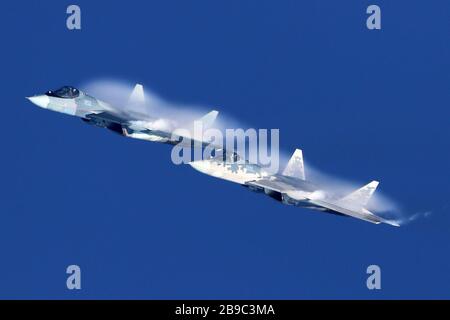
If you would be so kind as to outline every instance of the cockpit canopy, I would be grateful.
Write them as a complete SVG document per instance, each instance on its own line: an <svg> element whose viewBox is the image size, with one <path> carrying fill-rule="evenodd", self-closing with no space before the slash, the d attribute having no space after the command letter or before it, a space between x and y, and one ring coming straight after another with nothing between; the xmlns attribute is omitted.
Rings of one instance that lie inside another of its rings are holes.
<svg viewBox="0 0 450 320"><path fill-rule="evenodd" d="M79 96L80 92L79 90L73 87L69 86L65 86L55 91L50 91L46 92L46 93L47 96L51 96L61 98L71 99L75 98Z"/></svg>

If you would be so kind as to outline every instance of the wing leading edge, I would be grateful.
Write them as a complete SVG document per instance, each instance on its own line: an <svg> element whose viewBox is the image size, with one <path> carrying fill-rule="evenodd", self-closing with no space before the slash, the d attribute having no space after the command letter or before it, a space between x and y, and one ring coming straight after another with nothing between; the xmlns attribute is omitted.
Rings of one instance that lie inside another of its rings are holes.
<svg viewBox="0 0 450 320"><path fill-rule="evenodd" d="M308 202L326 209L330 210L349 216L369 222L376 224L383 223L389 224L395 226L399 226L398 224L392 221L385 219L374 214L367 210L368 209L363 208L359 211L354 210L343 207L337 204L328 202L321 200L313 200L309 199Z"/></svg>
<svg viewBox="0 0 450 320"><path fill-rule="evenodd" d="M362 207L356 209L347 207L343 201L332 202L319 199L313 199L308 196L308 192L304 192L297 186L292 186L289 182L278 179L262 179L254 181L247 182L247 185L262 188L265 190L273 191L292 198L292 195L299 192L300 198L293 200L297 200L299 205L304 204L311 205L311 207L317 207L348 216L376 224L383 223L389 224L395 226L399 226L397 223L387 220L372 213L368 210ZM349 201L348 197L345 201ZM372 188L374 186L369 184Z"/></svg>

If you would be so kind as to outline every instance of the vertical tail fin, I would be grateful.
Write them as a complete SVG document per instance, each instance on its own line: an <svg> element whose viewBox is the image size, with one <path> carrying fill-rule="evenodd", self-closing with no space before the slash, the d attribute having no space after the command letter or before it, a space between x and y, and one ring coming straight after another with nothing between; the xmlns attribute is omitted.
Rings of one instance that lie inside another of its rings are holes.
<svg viewBox="0 0 450 320"><path fill-rule="evenodd" d="M283 172L283 175L293 177L300 179L305 180L304 164L303 159L303 154L301 149L296 149L294 153L290 159L286 167Z"/></svg>
<svg viewBox="0 0 450 320"><path fill-rule="evenodd" d="M201 121L203 125L203 129L207 129L211 127L215 121L217 117L219 112L215 110L213 110L196 121Z"/></svg>
<svg viewBox="0 0 450 320"><path fill-rule="evenodd" d="M141 105L145 103L145 98L143 86L140 84L136 84L128 100L127 106L132 106Z"/></svg>
<svg viewBox="0 0 450 320"><path fill-rule="evenodd" d="M378 181L373 181L359 189L344 197L343 197L340 201L349 203L363 207L366 206L371 197L375 191L379 183Z"/></svg>

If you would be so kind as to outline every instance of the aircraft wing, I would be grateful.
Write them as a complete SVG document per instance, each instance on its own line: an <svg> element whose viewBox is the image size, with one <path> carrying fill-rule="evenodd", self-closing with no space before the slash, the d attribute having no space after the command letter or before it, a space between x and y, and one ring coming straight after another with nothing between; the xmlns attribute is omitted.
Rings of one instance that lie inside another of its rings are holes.
<svg viewBox="0 0 450 320"><path fill-rule="evenodd" d="M84 121L93 124L109 129L117 133L127 135L129 122L121 117L108 112L103 111L98 113L94 112L86 115ZM176 135L172 136L172 133L161 130L154 130L144 127L135 130L142 132L150 134L168 140L164 143L172 144L174 145L182 142L186 147L190 147L194 146L199 145L203 148L209 146L209 142L200 141L192 138L190 139L182 139L185 137Z"/></svg>
<svg viewBox="0 0 450 320"><path fill-rule="evenodd" d="M117 116L107 112L98 112L100 113L92 112L94 113L87 114L83 120L91 124L94 124L98 126L104 127L115 132L119 134L122 134L122 125L125 121L123 119Z"/></svg>
<svg viewBox="0 0 450 320"><path fill-rule="evenodd" d="M359 219L376 224L382 223L386 223L391 225L398 226L395 222L387 220L375 215L366 209L361 207L361 210L355 210L347 208L341 205L341 203L335 203L318 199L313 199L306 197L298 202L300 202L325 209L342 214L348 216ZM287 181L284 181L280 179L272 179L263 179L247 182L247 185L254 186L285 194L289 192L294 192L302 189L297 186L293 185Z"/></svg>
<svg viewBox="0 0 450 320"><path fill-rule="evenodd" d="M309 199L308 202L326 209L330 210L349 216L369 222L376 224L383 222L390 224L393 224L390 222L388 222L384 219L380 217L373 214L367 210L363 209L361 212L342 207L338 205L328 202L321 200L315 200Z"/></svg>

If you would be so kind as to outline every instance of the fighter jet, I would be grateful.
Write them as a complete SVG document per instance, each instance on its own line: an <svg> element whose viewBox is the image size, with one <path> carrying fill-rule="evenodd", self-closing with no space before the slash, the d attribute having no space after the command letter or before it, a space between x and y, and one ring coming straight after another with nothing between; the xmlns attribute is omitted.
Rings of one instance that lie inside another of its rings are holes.
<svg viewBox="0 0 450 320"><path fill-rule="evenodd" d="M127 108L117 108L107 103L93 97L76 88L69 86L65 86L55 91L48 91L42 95L27 97L32 103L42 108L63 113L81 118L85 122L89 124L108 129L119 134L132 138L144 140L171 144L188 143L195 143L194 139L184 139L182 135L176 134L179 125L170 119L152 118L140 111L145 103L145 98L143 86L137 83L128 100ZM197 121L201 121L204 129L212 126L218 114L218 111L213 110ZM201 141L203 147L208 143Z"/></svg>
<svg viewBox="0 0 450 320"><path fill-rule="evenodd" d="M251 163L247 160L240 160L240 156L234 152L225 152L205 160L193 161L189 163L193 168L205 174L243 185L253 191L261 192L284 204L307 208L333 214L352 217L376 224L385 223L395 226L399 226L396 222L387 220L372 213L366 207L371 197L375 191L379 183L378 181L373 181L344 197L339 197L330 194L323 188L307 180L305 174L302 150L296 149L283 172L279 174L270 174L260 165Z"/></svg>

